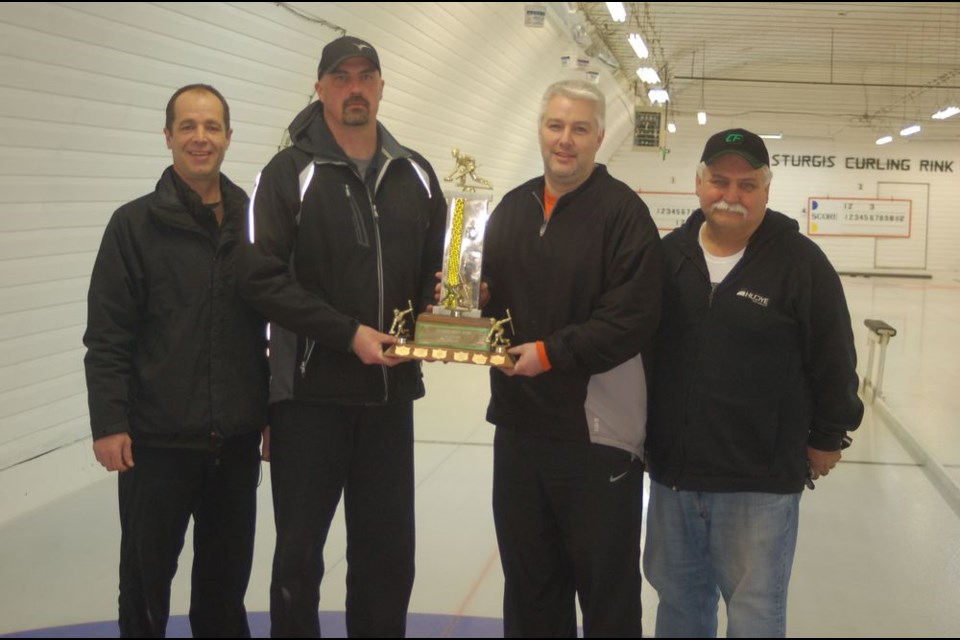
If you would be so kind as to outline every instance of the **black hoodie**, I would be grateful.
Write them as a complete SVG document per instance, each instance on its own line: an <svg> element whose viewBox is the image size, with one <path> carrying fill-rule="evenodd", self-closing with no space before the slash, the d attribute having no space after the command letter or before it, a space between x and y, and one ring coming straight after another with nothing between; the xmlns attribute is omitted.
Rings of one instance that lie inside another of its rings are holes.
<svg viewBox="0 0 960 640"><path fill-rule="evenodd" d="M665 259L662 319L660 325L647 443L649 467L652 479L680 490L786 492L801 492L806 476L806 445L827 451L840 449L844 433L859 426L864 408L857 394L856 358L850 318L839 278L820 248L799 233L796 221L770 209L749 241L742 259L713 291L698 237L704 214L698 208L683 226L664 238Z"/></svg>
<svg viewBox="0 0 960 640"><path fill-rule="evenodd" d="M410 300L418 310L433 300L434 273L440 270L446 209L438 180L426 159L399 144L378 122L378 151L364 177L335 141L324 120L322 103L315 102L298 114L289 128L292 146L279 152L264 169L252 196L253 244L243 252L243 296L270 319L271 402L290 399L349 404L375 404L414 399L424 394L418 363L410 362L390 368L364 365L351 351L352 339L360 323L385 332L391 325L394 309L405 309Z"/></svg>

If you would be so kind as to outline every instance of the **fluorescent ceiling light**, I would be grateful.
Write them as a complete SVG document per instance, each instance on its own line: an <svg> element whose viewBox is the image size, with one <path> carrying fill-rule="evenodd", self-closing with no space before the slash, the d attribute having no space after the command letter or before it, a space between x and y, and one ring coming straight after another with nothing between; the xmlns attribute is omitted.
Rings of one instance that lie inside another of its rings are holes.
<svg viewBox="0 0 960 640"><path fill-rule="evenodd" d="M670 133L674 133L678 130L674 122L668 122L667 127L667 131Z"/></svg>
<svg viewBox="0 0 960 640"><path fill-rule="evenodd" d="M667 91L661 88L649 89L648 96L649 99L652 104L664 104L669 101L669 95Z"/></svg>
<svg viewBox="0 0 960 640"><path fill-rule="evenodd" d="M707 115L705 111L699 111L697 114L697 120L699 125L705 125L707 121Z"/></svg>
<svg viewBox="0 0 960 640"><path fill-rule="evenodd" d="M912 125L908 126L901 130L900 133L901 136L908 136L913 135L921 131L921 126L917 124Z"/></svg>
<svg viewBox="0 0 960 640"><path fill-rule="evenodd" d="M641 67L636 70L636 73L641 80L642 81L647 84L655 84L660 82L660 77L655 68L649 67Z"/></svg>
<svg viewBox="0 0 960 640"><path fill-rule="evenodd" d="M758 134L760 138L765 139L769 139L778 140L782 139L783 135L782 133L771 133L769 134Z"/></svg>
<svg viewBox="0 0 960 640"><path fill-rule="evenodd" d="M605 3L613 21L616 22L626 22L626 10L624 4L621 2L607 2Z"/></svg>
<svg viewBox="0 0 960 640"><path fill-rule="evenodd" d="M876 145L884 145L889 143L893 141L893 135L885 135L880 137L876 141Z"/></svg>
<svg viewBox="0 0 960 640"><path fill-rule="evenodd" d="M643 40L642 36L636 33L631 33L628 38L628 41L634 50L638 58L645 59L649 56L649 52Z"/></svg>
<svg viewBox="0 0 960 640"><path fill-rule="evenodd" d="M960 108L954 105L952 105L943 108L931 115L931 118L941 120L949 118L955 115L960 114Z"/></svg>

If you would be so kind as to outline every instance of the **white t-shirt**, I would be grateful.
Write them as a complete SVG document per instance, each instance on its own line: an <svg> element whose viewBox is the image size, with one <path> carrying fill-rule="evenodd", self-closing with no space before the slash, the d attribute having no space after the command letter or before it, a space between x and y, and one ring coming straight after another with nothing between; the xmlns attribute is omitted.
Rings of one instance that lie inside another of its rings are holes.
<svg viewBox="0 0 960 640"><path fill-rule="evenodd" d="M704 230L705 224L701 224L698 236L698 241L701 248L707 265L711 283L714 287L722 282L743 256L745 251L745 247L738 252L731 255L722 257L713 255L706 249L702 238Z"/></svg>

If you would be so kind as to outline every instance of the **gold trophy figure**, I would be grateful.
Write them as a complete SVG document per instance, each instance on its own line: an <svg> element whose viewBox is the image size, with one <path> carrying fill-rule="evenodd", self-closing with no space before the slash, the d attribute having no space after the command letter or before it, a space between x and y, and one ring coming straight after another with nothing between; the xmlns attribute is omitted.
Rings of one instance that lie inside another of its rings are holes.
<svg viewBox="0 0 960 640"><path fill-rule="evenodd" d="M456 185L460 190L465 192L474 193L477 188L484 189L492 189L492 184L487 180L481 177L477 176L476 171L477 167L475 157L461 152L459 148L454 148L451 153L456 161L457 165L448 177L443 178L447 182L456 181ZM474 181L477 184L467 185L466 183L468 178Z"/></svg>
<svg viewBox="0 0 960 640"><path fill-rule="evenodd" d="M510 345L510 340L505 337L504 325L509 324L513 333L512 317L508 308L506 318L496 321L492 324L489 332L487 336L487 341L493 353L490 357L490 364L494 366L504 366L509 360L510 364L508 368L514 365L513 357L506 352Z"/></svg>
<svg viewBox="0 0 960 640"><path fill-rule="evenodd" d="M388 333L396 337L398 345L405 345L409 338L409 330L407 326L407 319L412 316L413 311L412 302L408 300L408 308L403 311L395 308L393 322ZM404 354L398 353L398 355L406 355Z"/></svg>
<svg viewBox="0 0 960 640"><path fill-rule="evenodd" d="M510 345L510 340L504 337L504 325L508 323L513 331L512 318L509 309L506 309L507 317L493 323L487 336L487 342L496 353L503 353Z"/></svg>

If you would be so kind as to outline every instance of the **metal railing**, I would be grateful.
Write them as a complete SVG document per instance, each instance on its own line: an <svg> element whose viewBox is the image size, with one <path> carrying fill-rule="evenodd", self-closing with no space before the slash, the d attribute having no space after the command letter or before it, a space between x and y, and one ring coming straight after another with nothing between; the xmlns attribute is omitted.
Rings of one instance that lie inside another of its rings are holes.
<svg viewBox="0 0 960 640"><path fill-rule="evenodd" d="M867 319L863 322L868 329L869 356L866 371L861 384L861 390L864 400L873 401L877 396L882 397L882 388L886 350L889 340L897 334L897 330L882 320ZM879 360L876 378L872 378L875 348L879 344Z"/></svg>

